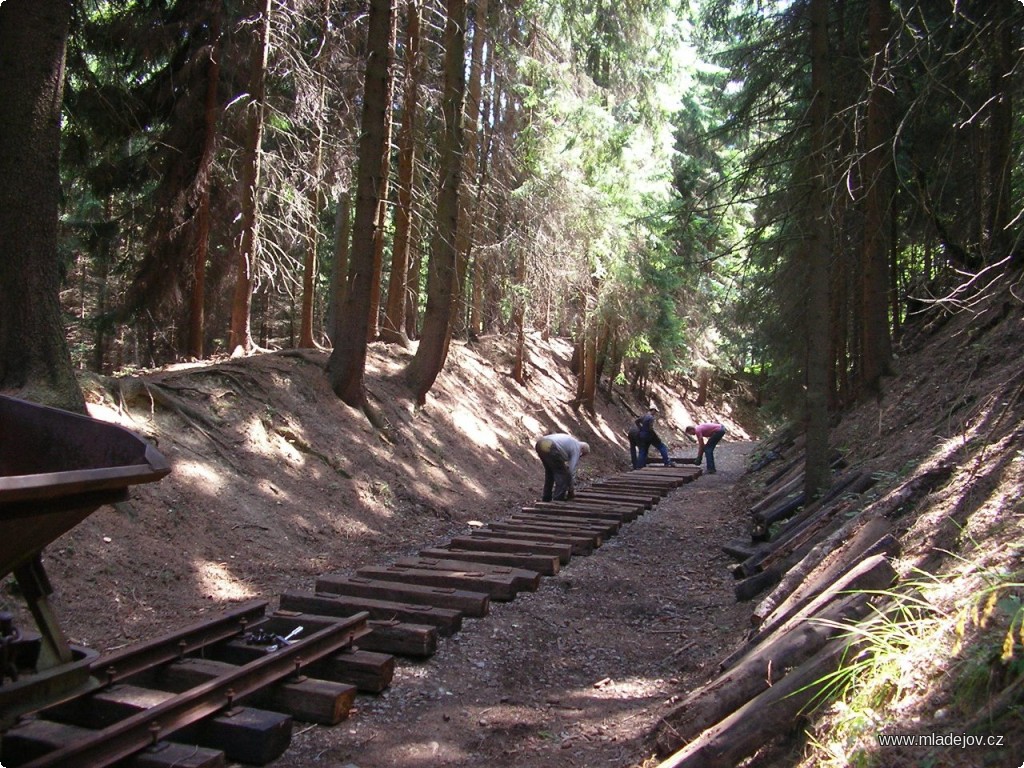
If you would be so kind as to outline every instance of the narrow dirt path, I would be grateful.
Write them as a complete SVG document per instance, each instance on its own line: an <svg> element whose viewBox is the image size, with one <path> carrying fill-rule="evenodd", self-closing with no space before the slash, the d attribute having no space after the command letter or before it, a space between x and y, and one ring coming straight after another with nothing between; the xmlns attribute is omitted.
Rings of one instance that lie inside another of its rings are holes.
<svg viewBox="0 0 1024 768"><path fill-rule="evenodd" d="M333 729L297 726L290 749L274 768L338 767L381 768L431 766L545 768L572 766L640 766L651 750L647 736L655 723L685 694L713 674L717 661L733 648L746 629L750 606L736 604L722 544L748 534L748 523L732 501L731 491L744 470L751 443L725 442L716 452L720 472L679 488L588 557L576 557L554 577L546 577L536 593L521 593L511 603L493 603L489 617L466 620L460 633L441 641L438 653L421 664L400 659L392 687L379 697L360 697L353 717Z"/></svg>

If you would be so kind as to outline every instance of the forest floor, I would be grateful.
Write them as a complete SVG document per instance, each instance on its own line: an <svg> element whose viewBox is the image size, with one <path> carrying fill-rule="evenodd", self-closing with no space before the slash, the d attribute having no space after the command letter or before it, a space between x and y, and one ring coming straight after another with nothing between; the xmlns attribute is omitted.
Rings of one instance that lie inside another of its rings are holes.
<svg viewBox="0 0 1024 768"><path fill-rule="evenodd" d="M334 396L325 377L326 352L284 352L169 367L118 380L86 381L91 412L151 437L174 466L168 478L133 489L131 501L99 510L47 548L44 562L57 593L54 607L72 641L104 652L147 639L254 598L273 602L286 590L312 590L317 577L385 564L465 533L472 523L500 519L539 498L543 475L532 444L546 432L566 431L592 443L579 471L581 484L629 470L625 427L647 403L603 394L594 415L572 408L571 347L562 340L530 337L526 385L513 382L507 343L495 338L453 348L425 408L414 408L399 378L411 352L372 344L365 381L369 397L389 426L381 431ZM718 662L740 644L750 625L751 604L736 604L723 543L750 538L749 509L765 479L746 469L759 437L751 408L736 391L699 410L685 393L656 387L651 395L661 408L658 430L675 456L695 454L682 428L696 421L717 420L730 429L718 450L720 472L679 488L588 557L575 557L559 574L509 603L492 603L489 616L469 620L426 662L400 661L391 687L379 696L359 696L350 718L334 728L296 725L291 746L274 768L474 767L654 766L652 727L683 697L716 674ZM943 589L935 601L935 613L950 624L947 634L882 694L868 727L942 733L971 729L1017 675L998 653L1022 593L1004 592L1010 612L978 627L978 597L994 577L1011 588L1024 568L1024 389L1019 361L1024 344L1024 312L1012 294L961 316L943 315L908 329L884 397L851 408L833 432L834 445L859 469L880 481L862 502L869 503L939 464L951 467L949 480L893 519L903 547L895 567L911 581L926 567ZM1020 764L1021 736L1009 750L888 750L873 762L851 757L867 735L832 759L813 723L801 723L813 736L776 746L750 765L1010 766ZM19 609L9 580L0 594L0 608ZM976 677L972 699L956 690L968 671ZM990 718L989 730L1024 733ZM823 722L850 715L840 708L824 713Z"/></svg>

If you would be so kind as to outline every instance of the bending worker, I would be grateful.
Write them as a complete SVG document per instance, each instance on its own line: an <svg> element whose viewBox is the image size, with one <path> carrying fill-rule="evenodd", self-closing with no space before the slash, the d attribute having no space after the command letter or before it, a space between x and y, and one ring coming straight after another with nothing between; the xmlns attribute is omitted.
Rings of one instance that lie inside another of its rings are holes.
<svg viewBox="0 0 1024 768"><path fill-rule="evenodd" d="M535 448L545 470L545 476L542 501L560 501L574 498L575 474L580 458L588 454L590 450L589 444L577 440L570 435L562 433L553 433L540 438L536 443Z"/></svg>
<svg viewBox="0 0 1024 768"><path fill-rule="evenodd" d="M632 465L635 470L647 466L649 449L652 446L656 447L661 455L664 466L672 466L667 447L656 433L654 427L654 422L659 412L657 406L652 403L649 408L647 414L636 420L637 431L634 439L632 431L630 433Z"/></svg>
<svg viewBox="0 0 1024 768"><path fill-rule="evenodd" d="M704 423L694 426L688 426L685 430L686 434L696 437L698 445L698 452L695 464L700 465L703 457L707 459L707 474L716 474L714 455L714 448L727 431L723 425L716 423Z"/></svg>

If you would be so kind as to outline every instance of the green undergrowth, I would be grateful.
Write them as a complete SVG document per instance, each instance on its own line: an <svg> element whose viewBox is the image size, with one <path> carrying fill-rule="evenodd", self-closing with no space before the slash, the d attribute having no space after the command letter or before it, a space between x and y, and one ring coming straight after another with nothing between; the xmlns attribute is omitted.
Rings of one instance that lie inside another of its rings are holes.
<svg viewBox="0 0 1024 768"><path fill-rule="evenodd" d="M842 627L851 644L838 670L818 681L819 695L815 702L803 765L863 768L902 765L928 766L977 765L987 749L992 757L1011 757L1007 736L1020 731L1024 720L1024 571L999 569L938 576L921 572L903 581L898 589L873 592L873 613L868 619ZM911 734L940 737L937 742L970 736L975 740L995 737L1004 743L978 744L973 748L942 743L895 748L878 743L880 734ZM896 755L893 750L907 750L905 755Z"/></svg>

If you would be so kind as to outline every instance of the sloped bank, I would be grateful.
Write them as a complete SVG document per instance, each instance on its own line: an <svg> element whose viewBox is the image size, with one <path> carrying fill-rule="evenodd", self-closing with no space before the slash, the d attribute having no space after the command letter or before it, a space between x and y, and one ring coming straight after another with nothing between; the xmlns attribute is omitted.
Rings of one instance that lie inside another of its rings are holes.
<svg viewBox="0 0 1024 768"><path fill-rule="evenodd" d="M981 312L926 317L907 335L900 375L887 383L887 396L847 413L833 435L839 450L832 493L810 505L800 498L802 445L791 437L763 446L759 470L748 477L749 539L727 544L739 598L753 601L750 631L718 665L719 674L687 696L660 724L656 734L663 767L758 765L974 765L1019 760L1024 732L1019 708L1024 640L1021 635L1022 529L1024 386L1018 362L1024 339L1021 305L1009 291L990 297ZM917 746L881 747L878 737L888 734L921 735Z"/></svg>

